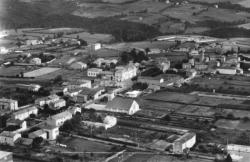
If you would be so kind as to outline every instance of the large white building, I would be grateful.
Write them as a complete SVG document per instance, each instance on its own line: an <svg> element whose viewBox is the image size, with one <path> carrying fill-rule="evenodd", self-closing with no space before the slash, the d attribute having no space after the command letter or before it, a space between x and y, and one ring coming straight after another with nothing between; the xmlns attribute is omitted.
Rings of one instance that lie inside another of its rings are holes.
<svg viewBox="0 0 250 162"><path fill-rule="evenodd" d="M134 100L130 98L124 97L115 97L114 99L107 103L106 107L105 108L106 111L116 112L130 114L128 115L133 115L135 113L140 110L138 103Z"/></svg>
<svg viewBox="0 0 250 162"><path fill-rule="evenodd" d="M39 106L44 106L45 104L49 105L51 103L56 101L60 99L60 97L54 94L55 95L51 95L47 97L40 98L35 100L35 104Z"/></svg>
<svg viewBox="0 0 250 162"><path fill-rule="evenodd" d="M62 112L58 114L52 116L47 119L47 124L53 126L59 127L59 126L63 125L63 124L66 120L70 120L72 118L72 114L68 111L63 111L65 112Z"/></svg>
<svg viewBox="0 0 250 162"><path fill-rule="evenodd" d="M126 66L120 66L116 67L115 76L115 81L120 82L130 79L136 76L137 74L137 70L136 66L135 66L131 64L130 64Z"/></svg>
<svg viewBox="0 0 250 162"><path fill-rule="evenodd" d="M173 144L173 152L176 153L184 153L182 152L186 149L189 149L193 147L195 145L196 141L196 134L194 133L188 133L190 132L186 133L182 136L174 141Z"/></svg>
<svg viewBox="0 0 250 162"><path fill-rule="evenodd" d="M33 58L30 60L30 64L40 65L42 62L40 58Z"/></svg>
<svg viewBox="0 0 250 162"><path fill-rule="evenodd" d="M3 144L13 146L15 145L15 141L20 138L21 138L21 134L17 133L15 133L7 131L3 131L0 135L0 144Z"/></svg>
<svg viewBox="0 0 250 162"><path fill-rule="evenodd" d="M0 101L0 110L9 110L13 111L18 110L18 101L10 99L1 98Z"/></svg>
<svg viewBox="0 0 250 162"><path fill-rule="evenodd" d="M91 68L87 70L87 75L90 77L97 77L102 71L102 69L95 68Z"/></svg>
<svg viewBox="0 0 250 162"><path fill-rule="evenodd" d="M12 118L15 119L23 120L27 118L32 114L36 115L38 114L38 110L37 107L36 107L32 105L26 105L28 106L21 107L20 110L17 111L12 114Z"/></svg>

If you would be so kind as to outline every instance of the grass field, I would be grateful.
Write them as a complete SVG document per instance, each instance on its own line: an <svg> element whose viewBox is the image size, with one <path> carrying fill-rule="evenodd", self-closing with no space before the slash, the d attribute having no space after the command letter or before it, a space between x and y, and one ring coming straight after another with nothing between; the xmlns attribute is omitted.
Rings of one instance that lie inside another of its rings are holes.
<svg viewBox="0 0 250 162"><path fill-rule="evenodd" d="M8 67L0 67L0 75L7 76L15 76L19 74L21 73L19 72L23 72L26 71L25 68L17 66L12 66Z"/></svg>
<svg viewBox="0 0 250 162"><path fill-rule="evenodd" d="M60 69L61 68L54 68L44 67L46 68L41 68L36 70L24 73L24 77L37 77L51 73L56 71Z"/></svg>
<svg viewBox="0 0 250 162"><path fill-rule="evenodd" d="M219 120L214 124L218 127L227 129L231 129L246 130L250 130L250 122L246 122L238 120L231 120L221 119Z"/></svg>

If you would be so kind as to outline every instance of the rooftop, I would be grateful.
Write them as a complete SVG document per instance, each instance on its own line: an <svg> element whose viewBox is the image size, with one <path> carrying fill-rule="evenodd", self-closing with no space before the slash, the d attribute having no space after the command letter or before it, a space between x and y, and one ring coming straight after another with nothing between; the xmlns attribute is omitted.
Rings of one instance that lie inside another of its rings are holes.
<svg viewBox="0 0 250 162"><path fill-rule="evenodd" d="M0 159L4 159L3 158L8 156L12 154L12 152L0 151Z"/></svg>
<svg viewBox="0 0 250 162"><path fill-rule="evenodd" d="M37 110L37 107L33 106L29 106L31 107L26 107L19 110L13 113L13 115L17 115L21 114L35 110Z"/></svg>
<svg viewBox="0 0 250 162"><path fill-rule="evenodd" d="M0 136L11 137L11 138L15 136L17 134L12 132L7 131L3 131L0 135Z"/></svg>
<svg viewBox="0 0 250 162"><path fill-rule="evenodd" d="M132 98L122 97L115 97L112 101L108 102L105 108L108 109L118 109L122 110L129 111L129 110L131 107L131 106L135 100L131 99Z"/></svg>
<svg viewBox="0 0 250 162"><path fill-rule="evenodd" d="M59 113L50 117L55 120L61 119L68 116L72 116L73 115L69 112L68 111L64 111L64 112Z"/></svg>
<svg viewBox="0 0 250 162"><path fill-rule="evenodd" d="M185 134L176 140L174 141L177 142L183 143L192 138L197 134L194 133L187 133Z"/></svg>

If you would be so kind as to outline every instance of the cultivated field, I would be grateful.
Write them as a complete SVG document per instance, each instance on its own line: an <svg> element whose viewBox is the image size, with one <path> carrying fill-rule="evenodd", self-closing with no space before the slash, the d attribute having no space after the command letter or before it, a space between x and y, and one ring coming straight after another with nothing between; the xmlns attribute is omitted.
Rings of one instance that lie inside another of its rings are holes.
<svg viewBox="0 0 250 162"><path fill-rule="evenodd" d="M45 67L43 68L42 68L32 71L24 73L24 77L37 77L47 74L54 72L60 69L61 68L55 68Z"/></svg>

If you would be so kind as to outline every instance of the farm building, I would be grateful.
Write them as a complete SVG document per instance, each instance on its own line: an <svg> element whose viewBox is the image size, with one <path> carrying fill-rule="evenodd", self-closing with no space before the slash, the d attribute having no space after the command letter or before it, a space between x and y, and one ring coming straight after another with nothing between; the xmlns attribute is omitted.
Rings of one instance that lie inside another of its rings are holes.
<svg viewBox="0 0 250 162"><path fill-rule="evenodd" d="M134 100L130 98L122 97L115 97L112 101L108 102L105 108L106 111L116 112L125 113L131 115L132 115L138 111L140 110L139 107L138 103Z"/></svg>
<svg viewBox="0 0 250 162"><path fill-rule="evenodd" d="M186 149L189 149L195 145L196 141L196 134L194 133L185 133L184 135L177 139L173 142L173 152L176 153L184 153L182 152Z"/></svg>
<svg viewBox="0 0 250 162"><path fill-rule="evenodd" d="M59 126L63 125L63 124L66 120L70 120L72 118L72 114L70 112L66 111L65 111L63 112L62 112L58 114L52 116L47 119L47 124L53 126L59 127Z"/></svg>
<svg viewBox="0 0 250 162"><path fill-rule="evenodd" d="M26 105L28 106L20 107L20 110L17 111L12 114L12 118L15 119L23 120L27 118L30 118L28 117L32 114L36 115L38 114L38 110L37 107L30 105Z"/></svg>
<svg viewBox="0 0 250 162"><path fill-rule="evenodd" d="M136 90L127 92L126 93L125 95L128 97L135 98L139 96L140 94L141 96L142 91L139 91Z"/></svg>
<svg viewBox="0 0 250 162"><path fill-rule="evenodd" d="M0 144L11 145L9 146L14 146L17 139L21 138L21 134L17 133L13 133L8 131L3 131L0 135Z"/></svg>
<svg viewBox="0 0 250 162"><path fill-rule="evenodd" d="M87 70L87 75L90 77L97 77L102 71L102 69L95 68L91 68Z"/></svg>
<svg viewBox="0 0 250 162"><path fill-rule="evenodd" d="M228 67L229 68L225 67L219 67L221 68L217 68L217 72L220 74L234 75L237 74L237 69L236 68L232 68Z"/></svg>
<svg viewBox="0 0 250 162"><path fill-rule="evenodd" d="M40 85L36 84L17 84L18 88L23 89L30 91L36 92L40 90L39 89L42 87Z"/></svg>
<svg viewBox="0 0 250 162"><path fill-rule="evenodd" d="M0 110L9 110L13 111L18 110L18 101L10 99L1 98L0 101Z"/></svg>
<svg viewBox="0 0 250 162"><path fill-rule="evenodd" d="M76 62L72 64L71 64L70 68L72 69L79 70L86 69L87 68L87 64L86 64L82 62Z"/></svg>
<svg viewBox="0 0 250 162"><path fill-rule="evenodd" d="M83 103L91 100L95 100L97 99L104 93L105 89L103 88L94 88L96 89L83 88L81 92L76 96L77 100L77 102Z"/></svg>

